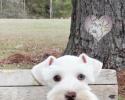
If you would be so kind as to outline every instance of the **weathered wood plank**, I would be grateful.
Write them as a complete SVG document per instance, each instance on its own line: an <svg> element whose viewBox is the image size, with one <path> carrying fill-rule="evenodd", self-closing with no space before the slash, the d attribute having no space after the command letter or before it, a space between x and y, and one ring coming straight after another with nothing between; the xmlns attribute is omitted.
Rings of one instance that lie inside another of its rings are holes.
<svg viewBox="0 0 125 100"><path fill-rule="evenodd" d="M23 86L27 85L25 86L30 85L38 85L38 84L34 79L32 76L31 71L27 69L28 70L24 69L26 70L0 70L0 81L1 79L0 84L0 86ZM116 73L114 70L107 69L103 69L100 76L98 77L95 83L92 84L117 84Z"/></svg>
<svg viewBox="0 0 125 100"><path fill-rule="evenodd" d="M49 89L43 86L35 86L33 87L0 87L0 100L46 100L46 95L48 90ZM93 85L95 86L91 86L93 90L93 91L99 98L99 100L118 100L117 97L118 96L114 96L117 94L117 85Z"/></svg>
<svg viewBox="0 0 125 100"><path fill-rule="evenodd" d="M118 100L118 86L116 85L92 85L91 87L93 91L99 98L99 100Z"/></svg>
<svg viewBox="0 0 125 100"><path fill-rule="evenodd" d="M100 74L99 77L97 77L94 84L117 84L117 80L116 71L115 70L107 69L103 69Z"/></svg>

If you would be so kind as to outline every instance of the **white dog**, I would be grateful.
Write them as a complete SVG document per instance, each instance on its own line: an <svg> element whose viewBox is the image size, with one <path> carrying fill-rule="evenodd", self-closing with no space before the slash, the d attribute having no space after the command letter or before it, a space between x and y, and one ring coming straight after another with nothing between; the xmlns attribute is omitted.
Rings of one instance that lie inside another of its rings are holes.
<svg viewBox="0 0 125 100"><path fill-rule="evenodd" d="M55 57L51 56L41 63L35 66L32 70L33 75L36 79L39 82L44 85L47 85L51 87L52 88L50 92L49 92L47 96L47 100L98 100L97 96L93 93L92 93L90 88L88 85L89 82L94 82L95 79L101 70L102 66L102 63L99 61L95 59L89 57L85 54L81 54L78 58L77 56L66 55L56 59Z"/></svg>

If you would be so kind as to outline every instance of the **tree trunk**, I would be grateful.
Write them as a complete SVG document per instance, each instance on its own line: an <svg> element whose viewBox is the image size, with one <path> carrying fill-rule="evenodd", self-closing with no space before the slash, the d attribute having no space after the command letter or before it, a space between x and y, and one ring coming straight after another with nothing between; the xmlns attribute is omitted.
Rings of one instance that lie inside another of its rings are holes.
<svg viewBox="0 0 125 100"><path fill-rule="evenodd" d="M53 7L52 3L53 5L53 0L50 0L50 10L49 8L50 12L50 19L52 19Z"/></svg>
<svg viewBox="0 0 125 100"><path fill-rule="evenodd" d="M25 14L26 12L26 0L23 0L23 10Z"/></svg>
<svg viewBox="0 0 125 100"><path fill-rule="evenodd" d="M0 6L1 10L1 14L3 11L3 4L2 0L0 2L1 8Z"/></svg>
<svg viewBox="0 0 125 100"><path fill-rule="evenodd" d="M73 8L72 10L71 25L69 40L66 48L63 54L78 55L84 52L85 53L92 57L93 57L103 62L104 64L103 68L114 68L125 67L125 0L72 0L72 4ZM112 29L107 34L99 39L98 39L87 31L85 27L86 19L91 15L97 16L98 20L100 20L102 15L103 16L105 15L110 16L110 17L112 21Z"/></svg>

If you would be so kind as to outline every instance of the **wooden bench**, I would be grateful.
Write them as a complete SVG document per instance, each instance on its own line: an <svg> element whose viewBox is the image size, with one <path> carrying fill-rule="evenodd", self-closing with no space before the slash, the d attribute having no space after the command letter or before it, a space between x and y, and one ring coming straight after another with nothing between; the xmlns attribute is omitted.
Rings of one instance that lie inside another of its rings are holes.
<svg viewBox="0 0 125 100"><path fill-rule="evenodd" d="M40 86L34 79L31 74L30 70L24 69L26 70L0 70L0 100L46 100L46 96L48 89L46 86ZM99 97L99 100L118 100L118 88L117 83L116 72L113 70L107 69L103 69L100 76L98 78L94 84L90 84L90 86L95 94Z"/></svg>

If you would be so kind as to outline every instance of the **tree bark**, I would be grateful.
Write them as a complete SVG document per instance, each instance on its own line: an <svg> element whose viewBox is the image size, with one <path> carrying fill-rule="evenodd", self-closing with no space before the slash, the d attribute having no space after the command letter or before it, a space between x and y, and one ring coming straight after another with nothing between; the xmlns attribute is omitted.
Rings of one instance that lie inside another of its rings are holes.
<svg viewBox="0 0 125 100"><path fill-rule="evenodd" d="M2 0L0 2L1 8L0 6L1 10L1 14L3 11L3 4Z"/></svg>
<svg viewBox="0 0 125 100"><path fill-rule="evenodd" d="M69 40L66 48L64 52L64 56L66 54L74 55L78 55L84 52L85 53L92 57L93 57L103 62L103 68L114 68L125 67L125 0L72 0L72 4L73 8L72 10L71 25ZM107 15L111 17L113 25L111 31L108 33L98 41L92 35L86 31L84 27L85 23L85 19L90 15L94 15L98 17L99 18L102 16Z"/></svg>
<svg viewBox="0 0 125 100"><path fill-rule="evenodd" d="M50 19L52 19L53 7L53 0L50 0L50 10L49 8L50 12Z"/></svg>

